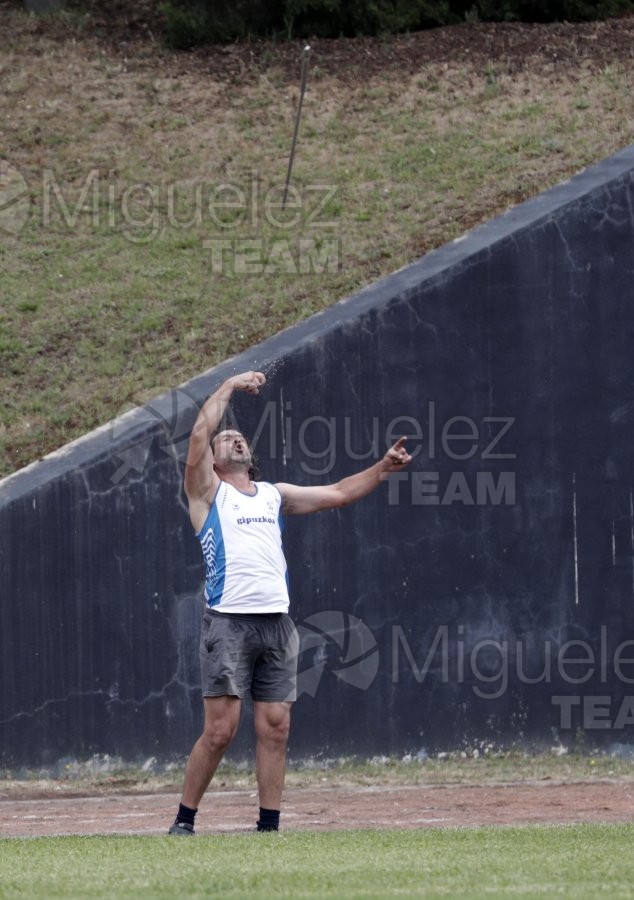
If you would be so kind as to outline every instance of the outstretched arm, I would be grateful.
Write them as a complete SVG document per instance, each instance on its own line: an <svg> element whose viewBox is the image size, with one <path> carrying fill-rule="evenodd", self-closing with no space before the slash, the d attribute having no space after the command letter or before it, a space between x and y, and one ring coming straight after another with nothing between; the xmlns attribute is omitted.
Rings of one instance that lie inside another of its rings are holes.
<svg viewBox="0 0 634 900"><path fill-rule="evenodd" d="M198 506L206 507L207 512L218 485L218 478L213 467L213 454L210 444L211 437L219 425L234 391L241 390L251 394L258 394L266 379L262 373L251 371L228 378L206 401L200 410L193 428L189 443L184 482L185 492L189 501L191 517L195 527L201 513L196 511ZM206 516L205 511L201 524Z"/></svg>
<svg viewBox="0 0 634 900"><path fill-rule="evenodd" d="M336 483L322 486L306 487L284 483L276 484L282 496L284 512L291 514L303 514L331 508L342 507L363 498L373 491L389 473L400 470L411 461L412 457L406 452L404 445L407 437L401 437L386 453L379 462L357 474L347 477Z"/></svg>

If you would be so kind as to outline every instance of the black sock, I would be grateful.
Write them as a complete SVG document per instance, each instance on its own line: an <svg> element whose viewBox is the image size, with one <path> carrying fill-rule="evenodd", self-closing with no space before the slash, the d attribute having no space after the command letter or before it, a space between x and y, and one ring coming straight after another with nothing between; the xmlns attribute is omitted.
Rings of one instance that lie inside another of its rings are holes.
<svg viewBox="0 0 634 900"><path fill-rule="evenodd" d="M176 823L182 823L194 825L195 816L198 810L196 809L192 809L180 803L176 819Z"/></svg>
<svg viewBox="0 0 634 900"><path fill-rule="evenodd" d="M273 810L260 807L259 810L259 819L257 822L257 831L279 831L280 810Z"/></svg>

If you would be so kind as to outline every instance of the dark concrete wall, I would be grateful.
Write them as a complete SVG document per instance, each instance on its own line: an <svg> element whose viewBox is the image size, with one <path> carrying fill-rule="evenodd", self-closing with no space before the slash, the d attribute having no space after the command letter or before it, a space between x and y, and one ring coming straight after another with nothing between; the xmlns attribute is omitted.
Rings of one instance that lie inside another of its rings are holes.
<svg viewBox="0 0 634 900"><path fill-rule="evenodd" d="M291 756L398 753L532 741L598 744L630 741L634 722L634 645L634 587L633 443L634 433L633 277L634 269L634 148L630 148L375 285L0 483L0 761L7 766L53 764L61 758L99 753L164 759L187 754L200 726L197 645L203 567L182 497L183 453L197 406L225 376L247 368L263 368L270 382L260 398L237 396L233 410L243 431L256 435L264 477L306 484L338 479L373 461L385 448L389 431L408 434L416 457L409 471L350 509L288 519L286 537L294 615L303 636L299 700L295 707ZM249 755L252 744L248 709L233 755Z"/></svg>

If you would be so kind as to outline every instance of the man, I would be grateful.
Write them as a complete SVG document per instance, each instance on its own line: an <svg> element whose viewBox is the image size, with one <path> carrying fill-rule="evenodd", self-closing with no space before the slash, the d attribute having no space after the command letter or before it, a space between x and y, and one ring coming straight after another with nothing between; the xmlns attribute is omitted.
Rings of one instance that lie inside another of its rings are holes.
<svg viewBox="0 0 634 900"><path fill-rule="evenodd" d="M280 525L281 513L300 514L344 506L365 497L378 486L386 474L400 469L412 459L404 448L405 437L399 439L376 464L357 474L326 486L308 487L282 483L274 485L253 480L253 457L248 443L238 430L229 429L216 433L234 390L256 395L266 382L263 373L250 371L230 378L204 403L195 423L189 443L185 480L191 522L201 543L206 571L205 595L206 605L200 644L204 715L204 731L193 748L186 768L183 792L176 819L168 834L183 836L194 835L194 815L218 765L237 731L243 698L250 692L253 702L256 739L256 770L260 809L257 831L278 831L292 701L295 697L298 644L297 632L288 614L289 600Z"/></svg>

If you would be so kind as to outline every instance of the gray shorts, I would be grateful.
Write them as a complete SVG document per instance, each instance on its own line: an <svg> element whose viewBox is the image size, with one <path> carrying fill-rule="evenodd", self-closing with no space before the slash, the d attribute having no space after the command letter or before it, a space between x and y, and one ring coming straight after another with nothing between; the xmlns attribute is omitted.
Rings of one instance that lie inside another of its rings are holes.
<svg viewBox="0 0 634 900"><path fill-rule="evenodd" d="M232 696L244 698L249 692L253 700L268 702L296 700L297 660L299 649L299 637L292 619L286 613L262 614L241 614L221 613L207 608L203 619L200 646L203 697Z"/></svg>

